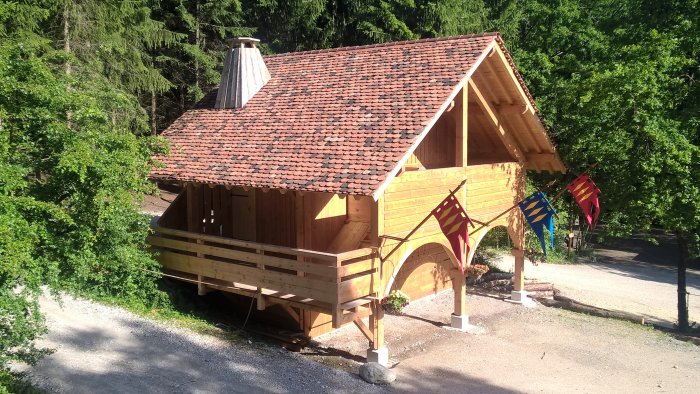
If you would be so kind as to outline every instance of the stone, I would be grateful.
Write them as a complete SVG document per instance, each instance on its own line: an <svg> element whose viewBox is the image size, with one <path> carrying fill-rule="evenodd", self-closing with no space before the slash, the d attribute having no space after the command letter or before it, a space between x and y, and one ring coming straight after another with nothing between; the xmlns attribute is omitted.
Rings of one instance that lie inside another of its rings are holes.
<svg viewBox="0 0 700 394"><path fill-rule="evenodd" d="M359 373L360 377L367 382L373 384L386 385L390 384L395 381L396 377L395 372L375 362L369 362L360 366Z"/></svg>

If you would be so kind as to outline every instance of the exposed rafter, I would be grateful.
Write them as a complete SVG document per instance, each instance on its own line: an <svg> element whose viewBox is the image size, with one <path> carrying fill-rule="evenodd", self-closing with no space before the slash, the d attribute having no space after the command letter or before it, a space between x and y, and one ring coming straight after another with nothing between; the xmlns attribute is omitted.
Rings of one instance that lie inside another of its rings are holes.
<svg viewBox="0 0 700 394"><path fill-rule="evenodd" d="M516 160L522 162L526 160L520 148L507 131L500 120L494 107L487 101L475 82L471 79L469 79L468 84L473 94L469 95L482 110L489 120L494 125L499 137L508 150Z"/></svg>
<svg viewBox="0 0 700 394"><path fill-rule="evenodd" d="M518 96L523 104L530 105L530 101L527 95L524 91L521 85L519 80L516 76L507 59L506 56L500 48L497 45L494 49L496 54L501 61L506 74L512 81L518 92Z"/></svg>

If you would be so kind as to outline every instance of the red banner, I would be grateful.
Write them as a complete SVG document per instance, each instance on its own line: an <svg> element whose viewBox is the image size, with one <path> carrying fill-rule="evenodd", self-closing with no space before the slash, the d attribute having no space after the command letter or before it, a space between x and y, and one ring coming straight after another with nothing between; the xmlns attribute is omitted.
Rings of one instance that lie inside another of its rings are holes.
<svg viewBox="0 0 700 394"><path fill-rule="evenodd" d="M463 275L469 250L469 236L468 225L474 225L455 196L451 194L436 207L432 212L439 224L443 232L449 241L454 253L458 260Z"/></svg>
<svg viewBox="0 0 700 394"><path fill-rule="evenodd" d="M590 226L594 226L598 219L600 208L598 197L600 191L592 180L585 174L580 176L567 186L567 188L572 194L575 200L582 210Z"/></svg>

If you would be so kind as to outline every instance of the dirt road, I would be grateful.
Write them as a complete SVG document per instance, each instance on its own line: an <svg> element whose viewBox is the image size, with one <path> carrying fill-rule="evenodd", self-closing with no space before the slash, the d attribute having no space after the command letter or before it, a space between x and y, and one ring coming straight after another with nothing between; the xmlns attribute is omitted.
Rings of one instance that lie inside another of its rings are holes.
<svg viewBox="0 0 700 394"><path fill-rule="evenodd" d="M386 316L386 339L398 378L393 386L386 388L367 385L354 374L364 357L368 342L352 324L318 339L319 345L301 356L254 341L249 344L232 343L142 319L122 310L79 300L66 299L62 308L50 300L44 300L42 307L47 316L50 332L43 344L58 350L30 371L32 382L50 392L90 393L241 392L394 392L437 393L586 392L590 393L665 392L686 393L697 392L700 385L700 347L679 341L642 325L594 317L542 306L530 309L495 298L470 294L467 299L474 335L446 329L453 305L452 292L447 291L433 298L411 303L405 316ZM672 269L643 261L633 251L628 255L614 253L615 260L583 265L543 265L526 268L526 275L552 282L568 296L591 305L640 313L667 323L675 321L675 274ZM689 291L700 294L700 272L689 272ZM691 300L691 320L698 320L700 302ZM336 369L317 364L313 359Z"/></svg>
<svg viewBox="0 0 700 394"><path fill-rule="evenodd" d="M647 321L670 327L677 321L677 273L676 269L677 247L667 238L659 238L660 244L655 246L634 238L619 247L597 247L595 261L569 265L541 263L535 267L526 259L525 277L551 283L566 296L585 304L602 308L639 314L645 316ZM691 295L689 299L689 316L691 323L695 321L700 322L700 269L687 269L687 290ZM512 271L514 263L512 256L505 256L499 263L500 268L506 271Z"/></svg>

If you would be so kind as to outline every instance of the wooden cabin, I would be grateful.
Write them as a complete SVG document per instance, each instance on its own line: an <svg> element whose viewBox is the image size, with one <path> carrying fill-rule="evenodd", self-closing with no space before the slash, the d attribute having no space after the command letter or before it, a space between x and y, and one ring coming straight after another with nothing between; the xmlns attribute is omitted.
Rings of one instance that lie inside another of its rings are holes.
<svg viewBox="0 0 700 394"><path fill-rule="evenodd" d="M456 293L452 325L463 329L468 321L465 305L465 279L460 273L455 256L431 212L452 190L477 224L490 220L524 196L526 170L564 172L564 167L538 116L537 109L500 36L495 33L303 52L261 57L252 39L237 40L229 50L220 86L193 109L186 112L162 134L170 141L170 154L157 158L161 163L150 175L156 181L178 183L185 187L160 218L148 242L157 249L165 272L198 285L201 293L217 289L255 298L259 309L280 304L309 336L316 336L346 324L355 324L370 341L369 360L387 362L381 299L393 289L400 289L414 300L452 287ZM485 233L498 225L507 227L517 264L513 300L523 299L523 223L519 210L514 210L471 235L469 261Z"/></svg>

